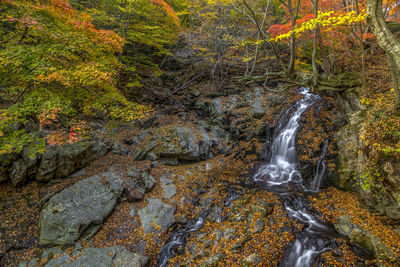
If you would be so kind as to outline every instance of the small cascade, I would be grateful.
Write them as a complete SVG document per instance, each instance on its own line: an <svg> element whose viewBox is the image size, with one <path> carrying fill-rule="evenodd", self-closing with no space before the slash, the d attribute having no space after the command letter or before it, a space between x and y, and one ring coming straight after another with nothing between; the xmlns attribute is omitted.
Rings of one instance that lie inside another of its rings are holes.
<svg viewBox="0 0 400 267"><path fill-rule="evenodd" d="M297 165L296 142L296 135L299 128L299 121L303 113L321 99L318 95L310 93L308 88L299 88L299 93L303 95L303 98L295 103L290 109L294 109L291 114L285 125L278 125L278 131L271 145L269 152L271 153L269 162L262 165L254 176L255 182L263 188L277 193L281 198L289 216L296 219L301 223L305 225L303 232L297 235L294 244L285 254L280 266L300 267L305 266L311 266L314 259L322 253L336 246L334 239L337 236L335 232L330 226L319 221L314 213L309 206L308 200L304 195L308 193L318 191L326 170L325 161L329 143L326 139L323 144L321 156L318 162L314 179L308 187L303 180ZM288 110L283 116L288 116Z"/></svg>
<svg viewBox="0 0 400 267"><path fill-rule="evenodd" d="M317 163L315 175L309 185L305 183L298 168L296 146L296 135L300 126L299 122L303 113L322 99L318 96L309 92L309 88L301 87L298 92L304 97L292 105L285 111L277 123L275 136L272 140L267 137L265 155L262 157L269 160L258 169L253 179L260 188L277 193L280 197L289 216L305 225L304 230L296 235L296 239L291 247L286 252L280 264L283 267L301 267L311 266L319 255L337 246L335 240L338 236L332 228L318 219L319 215L313 212L306 195L318 192L326 171L325 159L328 153L329 141L325 140L321 148L321 154ZM188 222L172 232L166 243L162 248L158 257L157 266L166 267L169 261L186 242L191 233L198 231L203 227L207 214L205 210L198 218ZM234 190L229 189L228 195L223 204L228 205L240 195Z"/></svg>
<svg viewBox="0 0 400 267"><path fill-rule="evenodd" d="M315 191L318 191L319 189L325 174L326 170L325 158L327 154L329 143L329 142L326 138L323 143L320 157L317 163L316 172L314 178L311 183L311 189Z"/></svg>
<svg viewBox="0 0 400 267"><path fill-rule="evenodd" d="M309 93L309 89L303 87L298 90L304 97L296 103L294 107L295 109L286 125L283 126L273 141L270 149L271 157L270 163L262 165L254 177L255 182L267 183L269 185L280 185L291 181L296 182L301 182L301 176L299 170L297 169L296 138L297 131L299 127L299 120L301 117L302 113L319 100L322 99L317 95ZM287 111L284 115L287 116Z"/></svg>
<svg viewBox="0 0 400 267"><path fill-rule="evenodd" d="M199 230L203 227L207 214L206 212L202 214L195 220L190 221L184 225L179 229L171 233L165 245L162 247L158 257L157 266L161 267L165 267L170 259L175 255L176 249L185 244L188 237L189 237L190 233L195 232Z"/></svg>

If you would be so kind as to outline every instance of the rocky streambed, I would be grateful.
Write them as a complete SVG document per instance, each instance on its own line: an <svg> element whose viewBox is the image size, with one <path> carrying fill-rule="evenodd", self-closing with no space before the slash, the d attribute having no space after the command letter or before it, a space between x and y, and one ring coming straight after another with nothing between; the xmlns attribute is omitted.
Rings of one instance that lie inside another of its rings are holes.
<svg viewBox="0 0 400 267"><path fill-rule="evenodd" d="M85 141L88 145L81 143L57 149L51 148L45 154L36 156L36 162L30 161L23 155L8 155L7 160L2 160L1 179L7 181L0 185L1 212L0 229L0 266L107 266L154 266L160 263L160 251L174 233L184 230L187 225L195 226L198 219L202 217L202 225L184 236L182 244L172 248L168 266L277 266L306 226L290 216L278 194L257 188L252 178L267 153L268 143L279 123L279 119L290 106L302 97L295 89L279 94L256 88L242 93L216 97L197 97L187 103L188 109L176 113L161 109L149 118L135 126L116 129L117 134ZM370 213L353 195L330 188L307 197L320 220L334 227L337 233L334 247L313 260L312 265L360 266L397 264L400 253L400 235L390 226L393 222ZM335 181L337 166L337 152L333 135L340 129L341 113L335 105L335 99L326 98L318 107L308 109L302 116L296 144L301 174L307 182L312 180L322 151L324 140L331 138L330 146L326 148L326 179L322 186L326 188Z"/></svg>

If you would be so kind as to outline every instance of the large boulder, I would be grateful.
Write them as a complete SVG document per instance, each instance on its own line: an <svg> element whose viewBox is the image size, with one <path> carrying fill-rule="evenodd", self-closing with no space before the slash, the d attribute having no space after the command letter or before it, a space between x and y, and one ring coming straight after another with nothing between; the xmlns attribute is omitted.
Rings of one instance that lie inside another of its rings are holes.
<svg viewBox="0 0 400 267"><path fill-rule="evenodd" d="M154 199L148 198L148 205L138 211L141 221L143 229L146 234L157 231L153 224L158 225L163 231L167 231L168 229L175 221L174 215L175 211L175 207L168 204L163 203L161 199Z"/></svg>
<svg viewBox="0 0 400 267"><path fill-rule="evenodd" d="M56 149L52 148L49 148L43 153L41 161L39 165L39 168L37 173L36 174L36 180L41 181L50 181L54 176L57 169L57 153Z"/></svg>
<svg viewBox="0 0 400 267"><path fill-rule="evenodd" d="M340 234L345 236L349 238L352 242L373 253L376 258L384 260L397 260L397 264L400 263L399 259L394 258L395 253L391 249L384 245L382 241L360 225L352 221L350 215L342 215L335 220L334 226L335 230Z"/></svg>
<svg viewBox="0 0 400 267"><path fill-rule="evenodd" d="M133 152L133 159L140 160L147 158L151 158L155 159L160 158L163 160L168 159L187 161L198 161L205 160L212 156L212 149L213 143L209 133L202 127L166 126L156 129L153 134L144 140Z"/></svg>
<svg viewBox="0 0 400 267"><path fill-rule="evenodd" d="M84 167L94 160L104 156L110 149L112 145L108 140L103 140L99 138L90 139L71 144L66 144L56 149L54 148L50 148L43 154L36 177L36 180L41 181L49 181L55 178L63 178Z"/></svg>
<svg viewBox="0 0 400 267"><path fill-rule="evenodd" d="M200 155L199 146L199 140L195 137L193 129L185 127L178 127L174 128L169 128L165 134L156 133L156 138L160 141L160 145L155 148L153 152L163 157L174 157L178 158L182 160L186 160L190 161L192 160L207 159L208 154L206 155ZM210 143L207 143L208 147L210 150Z"/></svg>
<svg viewBox="0 0 400 267"><path fill-rule="evenodd" d="M11 164L18 158L18 155L14 153L2 153L4 154L0 154L0 183L9 179L9 173L11 168Z"/></svg>
<svg viewBox="0 0 400 267"><path fill-rule="evenodd" d="M119 197L122 193L123 187L122 175L110 169L109 171L80 181L56 194L46 203L41 212L39 223L39 245L45 246L50 245L70 245L75 243L84 232L93 234L97 228L112 211L116 205Z"/></svg>
<svg viewBox="0 0 400 267"><path fill-rule="evenodd" d="M85 266L90 267L94 266L99 267L144 267L149 265L150 259L149 257L139 254L130 252L126 249L119 246L114 247L98 248L88 248L76 250L69 254L65 254L61 256L47 261L51 257L44 257L42 254L42 260L48 262L43 265L45 267L75 267ZM37 260L32 260L29 262L24 262L19 265L19 267L30 267L37 266ZM48 255L58 253L63 254L63 251L55 251L52 253L42 253Z"/></svg>
<svg viewBox="0 0 400 267"><path fill-rule="evenodd" d="M335 123L337 125L346 124L340 128L335 137L338 149L338 156L337 173L339 174L330 181L339 188L345 190L354 191L363 203L373 210L396 221L400 221L400 187L399 182L400 162L395 158L387 157L379 160L372 171L380 174L379 179L375 179L368 171L371 165L367 163L371 161L367 154L362 152L361 131L362 124L365 120L366 110L361 105L357 96L351 93L337 97L338 106L340 106L342 111L338 116Z"/></svg>
<svg viewBox="0 0 400 267"><path fill-rule="evenodd" d="M20 185L29 179L35 179L38 181L47 182L56 179L66 177L82 168L86 166L91 162L103 156L112 148L114 153L127 153L123 147L116 151L115 147L116 145L109 140L96 137L95 138L87 139L71 144L65 144L59 147L54 147L48 146L43 154L31 153L30 147L25 147L21 153L3 154L0 155L0 182L11 180L14 186Z"/></svg>

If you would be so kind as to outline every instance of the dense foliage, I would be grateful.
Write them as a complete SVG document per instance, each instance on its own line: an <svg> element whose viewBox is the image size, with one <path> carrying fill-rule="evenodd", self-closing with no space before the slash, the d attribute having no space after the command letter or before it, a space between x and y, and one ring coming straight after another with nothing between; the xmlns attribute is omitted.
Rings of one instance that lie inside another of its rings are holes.
<svg viewBox="0 0 400 267"><path fill-rule="evenodd" d="M105 10L115 16L108 16L100 11L102 6L92 12L97 20L97 28L93 23L93 18L86 13L75 9L66 0L36 1L25 0L21 1L1 0L0 5L0 88L1 113L0 130L0 152L8 152L21 150L23 146L33 142L39 147L43 147L43 136L51 144L75 141L84 131L82 116L100 116L116 119L132 120L142 116L148 108L128 101L117 87L121 73L134 77L128 85L137 86L137 66L145 65L155 67L155 63L151 62L151 55L156 54L166 54L165 45L172 42L171 35L179 25L179 20L169 5L161 0L149 5L147 1L121 1L109 6ZM166 15L155 19L151 14L155 11L162 15L164 9ZM121 30L122 37L112 30ZM152 53L146 54L145 49L152 49ZM142 19L147 17L153 20ZM127 6L133 4L140 6Z"/></svg>
<svg viewBox="0 0 400 267"><path fill-rule="evenodd" d="M120 81L125 90L141 86L141 80L145 75L146 77L159 74L158 67L158 62L169 54L169 47L175 43L180 27L180 20L177 14L171 6L166 2L162 0L139 0L135 1L127 0L108 1L100 0L91 1L77 0L72 0L72 5L89 13L93 19L93 23L99 28L110 29L119 34L124 40L124 46L120 58L124 66L121 73L123 77ZM174 7L177 11L185 6L179 6L180 2L176 1Z"/></svg>

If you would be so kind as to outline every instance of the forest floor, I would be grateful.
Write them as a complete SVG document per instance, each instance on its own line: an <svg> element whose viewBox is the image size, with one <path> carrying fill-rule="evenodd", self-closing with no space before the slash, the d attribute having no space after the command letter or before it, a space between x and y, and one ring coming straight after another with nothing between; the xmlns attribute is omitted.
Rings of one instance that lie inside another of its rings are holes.
<svg viewBox="0 0 400 267"><path fill-rule="evenodd" d="M132 167L139 169L151 169L150 174L157 180L154 187L141 201L131 202L124 196L120 198L119 203L110 216L104 221L99 230L92 238L79 240L79 247L106 247L120 245L132 252L148 255L151 259L151 266L155 266L160 249L167 240L171 231L155 231L148 234L144 232L138 212L146 206L149 199L162 199L163 203L176 207L174 228L179 227L179 222L186 222L197 217L204 209L211 209L211 213L202 229L188 238L186 247L180 250L181 254L172 259L170 263L174 266L186 265L191 266L208 265L221 266L276 266L282 258L286 249L290 247L297 233L301 231L303 226L288 216L279 198L276 194L248 186L251 175L260 162L259 156L263 150L264 138L238 141L230 155L219 155L202 162L182 163L177 166L169 166L162 164L155 166L148 160L136 161L129 156L116 155L111 153L95 161L72 177L45 185L32 181L17 189L10 184L0 184L0 256L0 266L14 266L19 262L27 261L35 257L39 259L46 248L38 247L38 221L42 206L41 199L50 192L58 192L80 180L105 172L111 166L125 174ZM317 196L310 198L313 206L321 215L321 220L334 224L337 218L346 214L350 215L353 221L377 236L385 246L389 247L395 253L394 258L400 258L400 235L391 228L390 222L368 211L357 199L356 195L333 188L326 188ZM377 261L361 258L353 252L351 242L345 238L337 238L338 247L331 251L324 253L317 263L321 266L369 266ZM157 126L178 125L189 126L198 119L194 113L186 114L187 122L180 122L180 113L171 114L166 112L156 120L161 123ZM164 174L169 174L177 192L173 197L167 197L164 192L162 179ZM39 263L40 267L53 258L59 257L74 250L76 247L65 248L63 253L52 255ZM117 138L122 142L126 137L136 134L128 130L118 132ZM237 198L226 204L230 192L237 194ZM296 94L291 93L291 99L286 101L287 105L300 97Z"/></svg>

